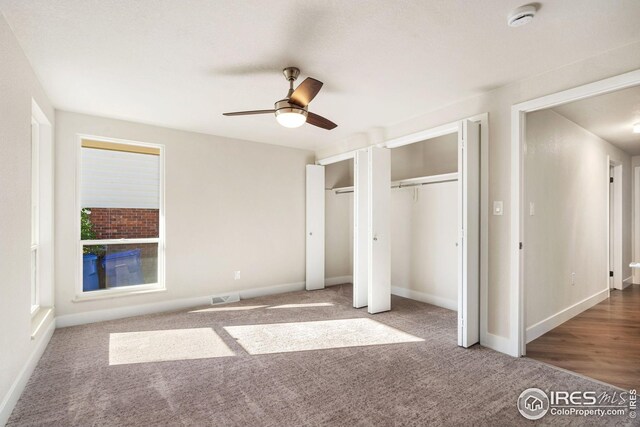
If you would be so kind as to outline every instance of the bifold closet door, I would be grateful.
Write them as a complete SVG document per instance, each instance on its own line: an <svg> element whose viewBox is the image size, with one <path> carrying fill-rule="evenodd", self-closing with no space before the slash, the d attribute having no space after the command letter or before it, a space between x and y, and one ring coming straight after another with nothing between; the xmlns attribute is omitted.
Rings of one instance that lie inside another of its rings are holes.
<svg viewBox="0 0 640 427"><path fill-rule="evenodd" d="M323 289L325 284L325 190L325 171L323 166L315 165L306 165L306 290L312 290Z"/></svg>
<svg viewBox="0 0 640 427"><path fill-rule="evenodd" d="M369 282L368 291L368 312L373 314L390 310L391 306L390 261L390 202L391 196L390 191L390 150L385 148L369 147L368 152L368 214L368 278Z"/></svg>
<svg viewBox="0 0 640 427"><path fill-rule="evenodd" d="M458 345L468 347L479 342L479 281L480 275L479 268L480 202L480 124L465 119L461 124L459 132L458 154L459 186L459 225L458 258L459 262L458 285Z"/></svg>
<svg viewBox="0 0 640 427"><path fill-rule="evenodd" d="M368 150L362 150L355 153L354 160L354 247L353 280L353 307L360 308L367 306L368 292L368 245L369 241L368 232Z"/></svg>

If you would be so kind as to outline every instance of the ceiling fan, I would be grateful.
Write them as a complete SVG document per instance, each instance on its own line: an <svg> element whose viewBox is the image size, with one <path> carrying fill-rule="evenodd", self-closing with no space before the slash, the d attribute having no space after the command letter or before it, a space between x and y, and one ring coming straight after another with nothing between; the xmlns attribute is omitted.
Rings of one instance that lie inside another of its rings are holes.
<svg viewBox="0 0 640 427"><path fill-rule="evenodd" d="M266 110L259 110L223 113L226 116L234 116L264 114L269 114L274 113L278 123L285 127L294 128L302 126L305 122L318 127L329 130L334 129L338 125L323 117L308 111L308 105L315 97L322 87L323 83L311 77L306 78L294 91L293 84L300 74L300 70L295 67L287 67L282 71L289 84L289 90L287 96L283 99L275 102L274 109Z"/></svg>

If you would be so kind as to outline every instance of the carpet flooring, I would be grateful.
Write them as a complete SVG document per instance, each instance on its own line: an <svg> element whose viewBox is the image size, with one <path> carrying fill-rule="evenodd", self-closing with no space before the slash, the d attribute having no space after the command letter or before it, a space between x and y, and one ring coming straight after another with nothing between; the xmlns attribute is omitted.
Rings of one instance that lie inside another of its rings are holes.
<svg viewBox="0 0 640 427"><path fill-rule="evenodd" d="M290 293L242 301L235 304L144 316L73 327L57 329L9 420L8 426L325 426L384 426L465 425L512 426L533 424L520 415L515 405L522 390L535 386L543 390L589 390L613 393L616 389L526 358L517 359L477 345L467 350L456 346L456 312L394 296L390 312L373 315L351 308L351 285L340 285L318 291ZM358 321L354 330L366 335L369 324L381 324L372 346L365 339L342 341L334 323L328 335L335 348L320 343L316 350L294 351L297 334L304 333L304 348L314 348L307 334L317 330L317 324L296 328L297 323L370 318L376 322ZM627 416L597 418L547 415L535 423L542 425L632 425ZM276 354L264 334L273 333L269 327L246 331L238 326L292 323L293 327L287 335L277 328L274 343L287 342L283 351ZM255 335L262 340L255 355L246 350ZM350 342L355 346L339 347L343 342ZM229 330L243 338L236 340Z"/></svg>

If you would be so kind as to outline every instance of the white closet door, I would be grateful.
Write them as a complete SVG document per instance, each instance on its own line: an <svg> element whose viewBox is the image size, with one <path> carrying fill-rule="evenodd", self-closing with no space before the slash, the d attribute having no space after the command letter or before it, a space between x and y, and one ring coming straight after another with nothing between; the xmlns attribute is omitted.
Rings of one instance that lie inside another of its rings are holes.
<svg viewBox="0 0 640 427"><path fill-rule="evenodd" d="M458 346L469 347L479 341L479 260L480 178L480 124L466 120L461 123L459 134L458 154L459 180L459 251L458 302Z"/></svg>
<svg viewBox="0 0 640 427"><path fill-rule="evenodd" d="M387 148L370 147L368 151L368 212L369 216L368 233L369 247L368 254L368 277L369 281L368 292L368 312L373 314L390 310L391 306L390 260L390 152Z"/></svg>
<svg viewBox="0 0 640 427"><path fill-rule="evenodd" d="M306 165L306 290L312 290L323 289L325 280L325 171L323 166L315 165Z"/></svg>
<svg viewBox="0 0 640 427"><path fill-rule="evenodd" d="M368 245L369 241L368 232L368 150L362 150L355 153L354 164L354 232L353 297L353 307L360 308L367 306L368 292Z"/></svg>

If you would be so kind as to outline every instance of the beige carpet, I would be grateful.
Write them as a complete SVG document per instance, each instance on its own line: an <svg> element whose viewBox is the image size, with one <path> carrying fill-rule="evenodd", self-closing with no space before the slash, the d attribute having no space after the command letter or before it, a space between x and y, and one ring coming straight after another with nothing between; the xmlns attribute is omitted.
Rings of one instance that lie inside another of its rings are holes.
<svg viewBox="0 0 640 427"><path fill-rule="evenodd" d="M530 425L515 408L518 395L526 388L609 391L614 389L527 359L516 359L479 346L464 350L456 345L456 316L454 312L394 296L391 312L374 315L351 308L351 287L342 285L319 291L294 293L248 300L225 306L199 308L172 313L144 316L56 330L9 421L9 426L186 426L315 426L476 425L499 426ZM548 425L630 425L628 418L601 418L563 417L547 415L537 423Z"/></svg>

